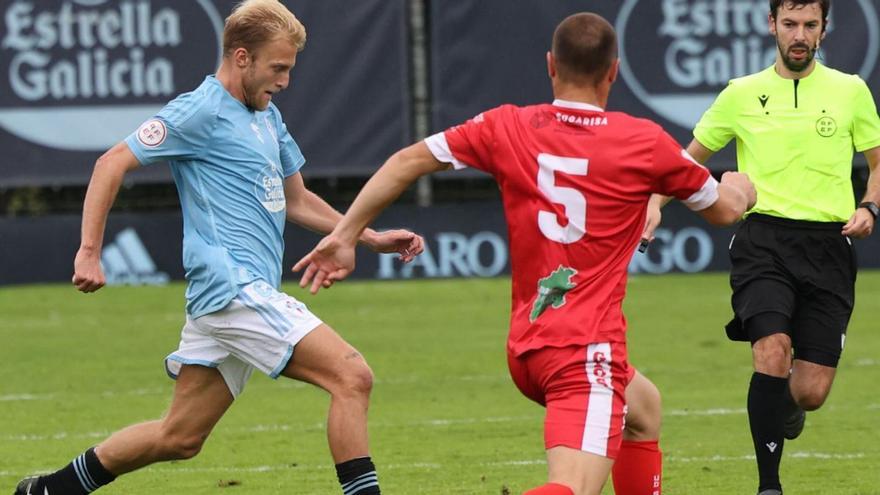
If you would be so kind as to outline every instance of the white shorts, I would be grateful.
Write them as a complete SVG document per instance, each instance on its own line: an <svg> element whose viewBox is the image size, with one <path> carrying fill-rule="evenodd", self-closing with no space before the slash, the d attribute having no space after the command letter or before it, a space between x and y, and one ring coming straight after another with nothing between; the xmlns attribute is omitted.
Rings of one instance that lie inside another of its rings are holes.
<svg viewBox="0 0 880 495"><path fill-rule="evenodd" d="M241 393L254 368L258 369L274 379L280 375L290 360L297 343L311 331L323 322L309 311L303 303L260 280L243 287L239 293L224 309L193 319L188 316L182 332L179 348L165 359L166 372L176 380L182 365L198 365L218 368L234 398Z"/></svg>

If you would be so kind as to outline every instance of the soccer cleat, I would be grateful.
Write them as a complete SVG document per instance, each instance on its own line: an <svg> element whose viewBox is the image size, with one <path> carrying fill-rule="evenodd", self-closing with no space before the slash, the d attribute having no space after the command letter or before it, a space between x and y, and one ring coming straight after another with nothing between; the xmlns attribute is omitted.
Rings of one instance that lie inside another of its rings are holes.
<svg viewBox="0 0 880 495"><path fill-rule="evenodd" d="M773 489L767 489L759 492L758 491L758 495L782 495L783 492L779 490Z"/></svg>
<svg viewBox="0 0 880 495"><path fill-rule="evenodd" d="M36 487L38 484L39 476L35 476L31 477L27 477L19 482L13 495L50 495L48 490L45 486L42 493L36 491Z"/></svg>
<svg viewBox="0 0 880 495"><path fill-rule="evenodd" d="M798 437L804 429L806 413L800 406L795 406L795 408L786 419L783 428L784 437L789 440L792 440Z"/></svg>

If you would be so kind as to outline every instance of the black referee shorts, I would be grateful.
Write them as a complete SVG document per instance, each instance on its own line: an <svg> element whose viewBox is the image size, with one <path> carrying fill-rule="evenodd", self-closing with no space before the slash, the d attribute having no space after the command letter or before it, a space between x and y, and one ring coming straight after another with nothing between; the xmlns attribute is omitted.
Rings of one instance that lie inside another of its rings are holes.
<svg viewBox="0 0 880 495"><path fill-rule="evenodd" d="M854 290L857 268L855 251L850 240L841 234L843 224L792 220L752 213L740 226L730 245L732 301L735 318L725 327L730 340L755 342L761 338L778 333L785 333L791 337L795 358L826 366L836 367L843 349L846 330L854 305Z"/></svg>

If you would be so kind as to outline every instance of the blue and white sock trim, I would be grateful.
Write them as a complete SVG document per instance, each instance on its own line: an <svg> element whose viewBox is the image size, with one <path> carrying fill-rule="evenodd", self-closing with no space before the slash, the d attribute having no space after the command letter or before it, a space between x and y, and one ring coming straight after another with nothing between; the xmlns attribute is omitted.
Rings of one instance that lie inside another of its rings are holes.
<svg viewBox="0 0 880 495"><path fill-rule="evenodd" d="M379 486L378 478L375 470L364 474L347 483L342 484L343 494L346 495L355 495L364 489Z"/></svg>
<svg viewBox="0 0 880 495"><path fill-rule="evenodd" d="M98 489L99 485L94 480L88 471L86 464L85 454L82 454L75 459L72 463L77 477L81 485L86 492L86 493L90 493Z"/></svg>

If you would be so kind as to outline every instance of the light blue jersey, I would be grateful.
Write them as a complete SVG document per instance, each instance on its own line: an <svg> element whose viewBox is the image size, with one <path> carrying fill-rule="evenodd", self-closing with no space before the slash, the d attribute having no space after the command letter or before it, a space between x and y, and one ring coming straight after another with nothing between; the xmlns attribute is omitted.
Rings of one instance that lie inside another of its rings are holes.
<svg viewBox="0 0 880 495"><path fill-rule="evenodd" d="M237 295L242 286L255 280L262 280L277 288L280 284L286 205L283 187L284 178L296 173L305 162L300 150L288 132L276 107L272 105L265 111L252 111L228 92L217 79L210 75L196 90L180 95L124 141L143 166L161 160L169 163L179 193L184 221L183 262L188 282L186 311L194 318L222 309Z"/></svg>

